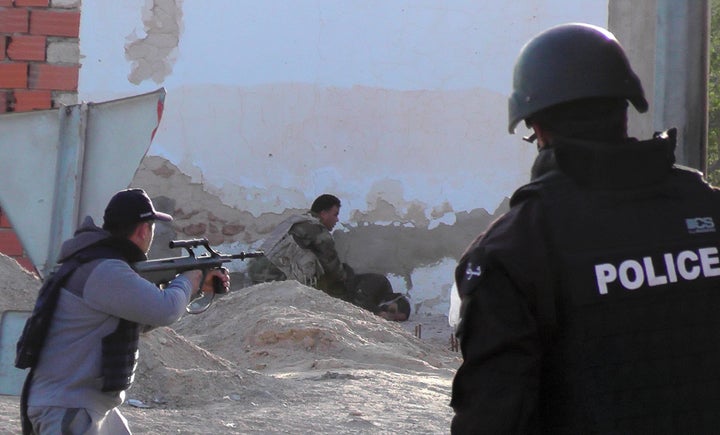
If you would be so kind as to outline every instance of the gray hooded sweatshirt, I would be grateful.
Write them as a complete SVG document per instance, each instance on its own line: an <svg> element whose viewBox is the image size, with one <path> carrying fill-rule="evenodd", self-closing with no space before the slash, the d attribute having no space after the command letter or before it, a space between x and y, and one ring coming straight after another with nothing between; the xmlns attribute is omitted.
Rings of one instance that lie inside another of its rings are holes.
<svg viewBox="0 0 720 435"><path fill-rule="evenodd" d="M28 399L28 407L44 407L85 408L103 413L123 403L126 391L102 392L101 359L102 338L115 331L121 318L150 327L171 325L183 314L192 292L190 280L181 275L174 279L163 290L141 277L124 261L116 259L97 259L81 265L75 273L87 274L87 280L79 292L72 292L62 287L50 328L36 367ZM72 238L63 243L60 255L60 261L101 240L110 237L109 233L96 226L88 216Z"/></svg>

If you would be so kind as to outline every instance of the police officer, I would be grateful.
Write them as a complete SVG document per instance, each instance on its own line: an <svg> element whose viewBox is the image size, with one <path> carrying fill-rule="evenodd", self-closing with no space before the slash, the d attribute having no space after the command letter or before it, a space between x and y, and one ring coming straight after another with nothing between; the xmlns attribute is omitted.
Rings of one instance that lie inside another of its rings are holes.
<svg viewBox="0 0 720 435"><path fill-rule="evenodd" d="M509 209L469 246L456 268L456 283L462 300L461 321L457 328L463 359L452 386L453 433L711 433L720 428L720 239L715 222L720 223L720 194L696 172L674 166L675 133L671 130L644 141L626 137L627 102L643 113L648 107L641 85L616 38L608 30L585 24L564 24L544 31L524 45L514 69L513 93L509 100L509 132L522 120L532 128L539 152L529 184L514 192Z"/></svg>

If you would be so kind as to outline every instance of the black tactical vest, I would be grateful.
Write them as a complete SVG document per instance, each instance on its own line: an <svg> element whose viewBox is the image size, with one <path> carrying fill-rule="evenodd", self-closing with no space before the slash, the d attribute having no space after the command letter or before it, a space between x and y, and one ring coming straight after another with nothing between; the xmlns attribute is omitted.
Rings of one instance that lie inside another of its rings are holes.
<svg viewBox="0 0 720 435"><path fill-rule="evenodd" d="M140 325L124 319L120 319L114 332L102 338L102 355L101 372L103 383L101 391L110 392L126 390L132 385L139 355L138 349L139 345ZM77 270L68 280L65 286L67 290L82 298L87 279L99 262L108 258L114 258L128 261L125 257L111 251L95 260L82 265Z"/></svg>
<svg viewBox="0 0 720 435"><path fill-rule="evenodd" d="M550 177L550 181L526 187L540 196L550 233L554 282L553 289L541 297L553 299L557 325L544 362L540 398L540 420L546 433L710 433L720 426L720 194L703 183L698 174L674 168L664 182L631 190L605 190L581 189L566 176Z"/></svg>

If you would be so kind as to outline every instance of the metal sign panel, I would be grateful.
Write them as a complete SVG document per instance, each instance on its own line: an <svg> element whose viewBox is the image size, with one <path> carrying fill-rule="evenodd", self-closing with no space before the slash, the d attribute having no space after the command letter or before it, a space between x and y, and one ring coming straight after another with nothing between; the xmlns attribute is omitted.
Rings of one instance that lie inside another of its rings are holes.
<svg viewBox="0 0 720 435"><path fill-rule="evenodd" d="M38 267L45 264L47 255L47 248L50 238L50 223L55 193L55 175L57 167L59 142L58 134L59 120L57 111L40 111L23 113L0 115L0 206L13 224L16 225L15 230L31 260Z"/></svg>
<svg viewBox="0 0 720 435"><path fill-rule="evenodd" d="M88 214L101 223L103 210L110 197L117 191L128 187L157 130L164 107L165 90L161 88L151 93L100 103L86 103L49 110L0 115L0 206L7 215L27 254L43 277L54 267L61 243L71 236L84 217Z"/></svg>

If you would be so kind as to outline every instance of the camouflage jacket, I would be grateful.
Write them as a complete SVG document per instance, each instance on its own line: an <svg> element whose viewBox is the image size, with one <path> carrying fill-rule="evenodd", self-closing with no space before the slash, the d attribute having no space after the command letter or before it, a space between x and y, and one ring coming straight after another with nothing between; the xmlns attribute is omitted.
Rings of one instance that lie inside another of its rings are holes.
<svg viewBox="0 0 720 435"><path fill-rule="evenodd" d="M290 279L295 279L305 284L314 286L334 296L343 298L345 292L344 283L346 279L346 274L336 250L334 240L330 232L319 220L316 214L309 212L302 215L294 215L282 222L266 240L261 249L265 251L267 257L265 261L256 261L250 268L251 279L255 282ZM292 242L286 237L292 236ZM302 252L295 247L301 248Z"/></svg>

